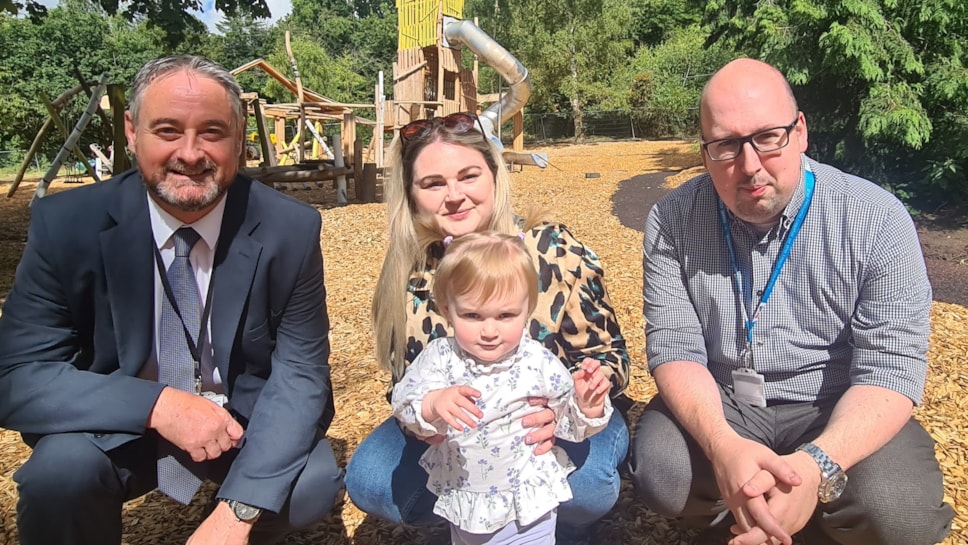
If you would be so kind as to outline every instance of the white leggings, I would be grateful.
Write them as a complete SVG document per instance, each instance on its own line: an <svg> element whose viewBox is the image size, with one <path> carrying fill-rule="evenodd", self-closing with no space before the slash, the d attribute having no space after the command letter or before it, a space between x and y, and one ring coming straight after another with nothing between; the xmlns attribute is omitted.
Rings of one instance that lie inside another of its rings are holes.
<svg viewBox="0 0 968 545"><path fill-rule="evenodd" d="M486 534L474 534L462 530L455 525L451 524L451 538L453 545L555 545L555 533L557 513L556 508L529 525L523 527L516 522L510 523L494 533Z"/></svg>

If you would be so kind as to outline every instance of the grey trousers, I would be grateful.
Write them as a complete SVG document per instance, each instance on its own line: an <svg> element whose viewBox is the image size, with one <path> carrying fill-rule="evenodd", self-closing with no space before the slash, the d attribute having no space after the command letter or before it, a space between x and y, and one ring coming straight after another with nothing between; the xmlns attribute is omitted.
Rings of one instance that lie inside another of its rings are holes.
<svg viewBox="0 0 968 545"><path fill-rule="evenodd" d="M44 436L34 446L30 458L13 475L19 491L17 510L21 545L107 545L120 543L122 536L122 506L125 501L144 495L156 487L157 436L152 433L107 452L101 450L82 433L64 433ZM275 543L289 531L307 526L327 515L334 505L342 488L342 470L338 466L329 441L320 436L280 513L265 512L255 525L249 542L258 545ZM234 450L208 463L208 477L217 483L223 480L238 451ZM172 501L173 508L181 507Z"/></svg>
<svg viewBox="0 0 968 545"><path fill-rule="evenodd" d="M913 417L890 442L847 472L849 480L842 498L828 504L820 504L810 524L830 542L846 545L926 545L941 542L949 532L954 512L943 500L942 474L934 454L934 441ZM633 484L638 495L650 509L664 516L678 517L697 525L708 525L727 508L720 495L710 463L698 445L678 423L660 397L656 396L647 407L634 429L630 462ZM739 435L765 445L781 455L790 454L801 444L817 438L829 419L835 403L796 403L757 408L735 400L730 389L719 386L727 421Z"/></svg>

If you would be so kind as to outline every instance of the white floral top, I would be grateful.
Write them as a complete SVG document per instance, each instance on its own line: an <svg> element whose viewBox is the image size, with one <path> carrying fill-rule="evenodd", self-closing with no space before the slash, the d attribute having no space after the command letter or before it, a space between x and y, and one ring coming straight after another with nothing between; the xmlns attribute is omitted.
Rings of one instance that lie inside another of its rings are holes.
<svg viewBox="0 0 968 545"><path fill-rule="evenodd" d="M392 392L393 413L406 428L419 436L446 435L446 440L429 447L419 462L429 474L428 489L438 496L434 512L469 533L491 533L514 521L527 526L573 496L565 477L576 468L559 446L537 457L523 439L528 432L519 421L537 409L528 404L528 397L546 397L557 416L556 437L577 443L605 427L612 413L611 402L606 398L605 412L601 418L589 419L578 408L571 375L558 358L536 341L525 337L514 354L504 361L482 365L462 351L451 336L434 340L421 352ZM484 415L476 429L454 430L442 420L427 422L421 416L421 403L427 392L455 385L468 385L482 393L476 404Z"/></svg>

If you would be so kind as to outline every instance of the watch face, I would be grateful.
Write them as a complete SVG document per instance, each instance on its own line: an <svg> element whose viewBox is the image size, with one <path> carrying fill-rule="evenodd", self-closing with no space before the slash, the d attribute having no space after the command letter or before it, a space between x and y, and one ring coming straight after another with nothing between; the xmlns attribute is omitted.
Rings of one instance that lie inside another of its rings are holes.
<svg viewBox="0 0 968 545"><path fill-rule="evenodd" d="M847 475L842 471L837 471L827 479L821 482L819 493L819 498L822 503L828 503L837 500L843 492L847 483Z"/></svg>
<svg viewBox="0 0 968 545"><path fill-rule="evenodd" d="M237 501L230 504L236 516L243 521L249 521L255 519L261 512L260 508L254 507Z"/></svg>

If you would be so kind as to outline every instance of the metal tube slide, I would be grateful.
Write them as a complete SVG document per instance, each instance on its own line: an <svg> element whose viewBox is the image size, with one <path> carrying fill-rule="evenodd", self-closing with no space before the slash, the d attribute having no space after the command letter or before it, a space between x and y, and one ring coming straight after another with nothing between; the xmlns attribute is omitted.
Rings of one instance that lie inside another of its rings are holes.
<svg viewBox="0 0 968 545"><path fill-rule="evenodd" d="M496 134L496 127L508 120L517 112L523 108L532 91L527 69L510 53L471 21L444 17L444 45L448 46L452 43L463 44L502 76L509 85L508 91L496 102L481 113L482 126L492 134Z"/></svg>

